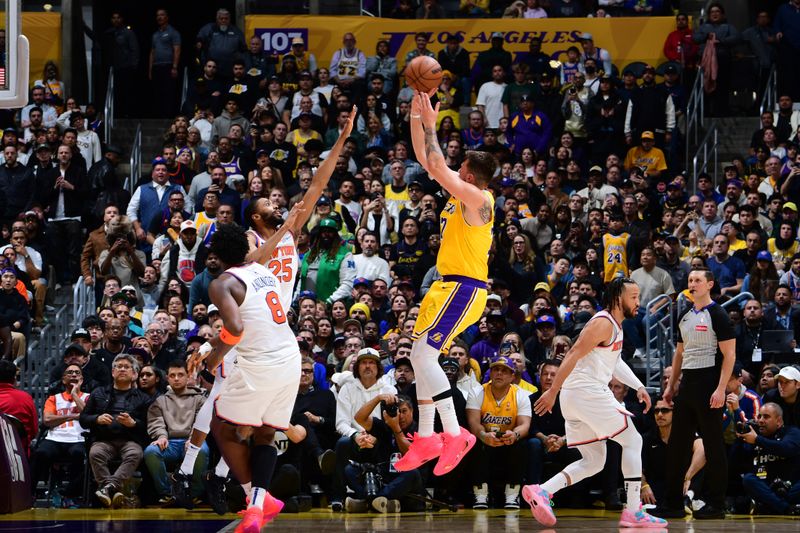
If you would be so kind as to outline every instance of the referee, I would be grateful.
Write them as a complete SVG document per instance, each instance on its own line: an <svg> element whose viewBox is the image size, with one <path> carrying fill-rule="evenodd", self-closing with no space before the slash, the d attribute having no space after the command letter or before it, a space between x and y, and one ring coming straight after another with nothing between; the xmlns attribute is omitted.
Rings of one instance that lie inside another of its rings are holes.
<svg viewBox="0 0 800 533"><path fill-rule="evenodd" d="M674 398L673 424L668 447L668 463L671 467L667 471L666 499L651 514L661 517L684 518L684 476L690 463L695 434L700 434L705 449L706 466L703 484L706 505L692 514L695 519L716 519L725 517L725 491L727 487L727 463L723 437L723 408L725 400L725 386L731 375L735 360L735 335L733 326L725 310L711 300L710 293L714 283L713 272L703 269L695 269L689 273L688 286L694 305L678 317L678 340L672 366L672 373L662 399L669 403Z"/></svg>

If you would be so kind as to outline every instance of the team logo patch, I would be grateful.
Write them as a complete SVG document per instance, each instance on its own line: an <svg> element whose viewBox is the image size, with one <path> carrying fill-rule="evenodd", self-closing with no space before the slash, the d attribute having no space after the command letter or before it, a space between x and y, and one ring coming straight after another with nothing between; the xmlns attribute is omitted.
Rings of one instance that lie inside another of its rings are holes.
<svg viewBox="0 0 800 533"><path fill-rule="evenodd" d="M621 341L618 341L614 342L611 348L614 351L623 349L622 348L623 342Z"/></svg>
<svg viewBox="0 0 800 533"><path fill-rule="evenodd" d="M708 327L709 326L700 324L701 325L696 325L695 329L698 331L704 332L708 331Z"/></svg>
<svg viewBox="0 0 800 533"><path fill-rule="evenodd" d="M437 332L432 335L431 338L434 342L441 342L442 338L443 337L441 333Z"/></svg>

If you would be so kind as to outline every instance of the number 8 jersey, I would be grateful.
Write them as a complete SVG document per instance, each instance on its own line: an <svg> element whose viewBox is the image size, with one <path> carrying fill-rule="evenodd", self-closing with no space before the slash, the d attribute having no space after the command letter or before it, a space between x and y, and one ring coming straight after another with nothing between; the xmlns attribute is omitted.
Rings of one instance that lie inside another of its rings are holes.
<svg viewBox="0 0 800 533"><path fill-rule="evenodd" d="M265 267L258 263L249 263L241 266L229 268L225 272L239 280L246 288L245 298L239 306L243 327L243 331L240 342L236 345L237 357L250 363L275 365L283 363L298 355L298 346L294 335L288 324L287 317L282 306L279 293L280 287L277 277Z"/></svg>
<svg viewBox="0 0 800 533"><path fill-rule="evenodd" d="M294 238L288 231L283 237L274 251L266 266L277 278L279 284L280 302L284 310L288 310L291 306L293 299L293 295L296 282L296 277L299 270L299 260ZM253 236L257 247L262 246L265 241L254 230L248 230L248 233Z"/></svg>

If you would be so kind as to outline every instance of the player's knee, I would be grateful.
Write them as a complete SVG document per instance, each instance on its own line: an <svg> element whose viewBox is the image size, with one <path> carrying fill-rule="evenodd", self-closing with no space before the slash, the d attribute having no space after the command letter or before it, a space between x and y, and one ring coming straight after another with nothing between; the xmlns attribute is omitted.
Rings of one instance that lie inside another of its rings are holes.
<svg viewBox="0 0 800 533"><path fill-rule="evenodd" d="M641 448L643 441L641 436L635 428L630 424L623 432L616 436L613 440L620 444L624 448L628 447L635 448Z"/></svg>
<svg viewBox="0 0 800 533"><path fill-rule="evenodd" d="M256 445L272 445L274 440L276 430L272 427L267 426L263 426L252 431L253 439L253 443Z"/></svg>

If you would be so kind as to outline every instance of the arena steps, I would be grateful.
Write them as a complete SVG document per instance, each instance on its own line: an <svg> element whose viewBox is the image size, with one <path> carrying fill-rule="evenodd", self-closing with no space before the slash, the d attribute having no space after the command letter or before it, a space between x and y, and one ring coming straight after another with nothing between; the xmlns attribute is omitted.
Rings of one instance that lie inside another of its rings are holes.
<svg viewBox="0 0 800 533"><path fill-rule="evenodd" d="M138 123L142 125L142 150L143 172L149 172L151 160L160 153L163 142L163 134L169 127L171 120L167 119L116 119L112 135L112 142L122 148L124 153L119 168L120 175L128 176L130 170L129 163L130 151Z"/></svg>

